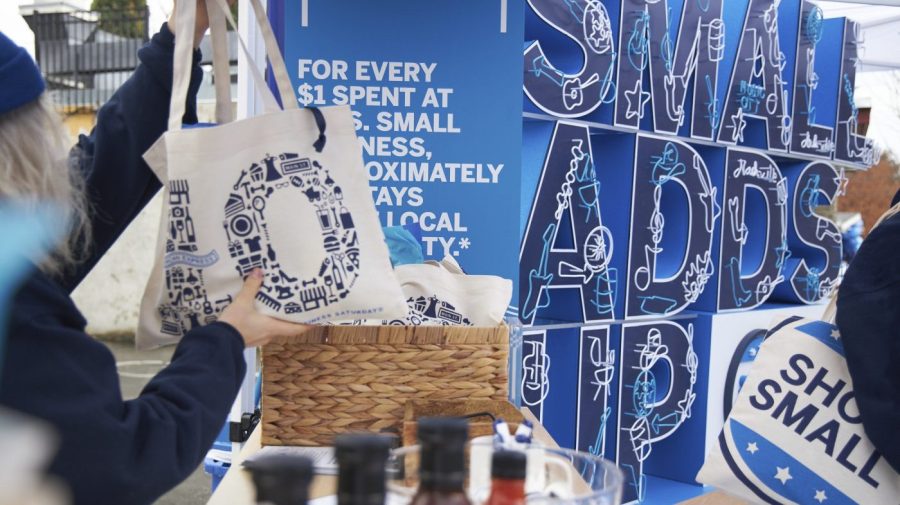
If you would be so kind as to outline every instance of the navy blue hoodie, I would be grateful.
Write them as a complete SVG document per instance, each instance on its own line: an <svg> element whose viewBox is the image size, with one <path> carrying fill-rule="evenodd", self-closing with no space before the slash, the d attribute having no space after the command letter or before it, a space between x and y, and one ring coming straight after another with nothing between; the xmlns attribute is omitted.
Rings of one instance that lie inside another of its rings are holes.
<svg viewBox="0 0 900 505"><path fill-rule="evenodd" d="M239 333L226 323L217 323L189 332L177 346L170 365L155 376L135 400L123 401L114 358L108 348L85 333L85 320L68 296L161 186L141 155L166 129L172 79L173 36L165 26L139 53L140 64L131 77L99 111L96 126L90 136L81 136L72 154L85 175L92 212L93 239L88 260L70 274L52 280L38 271L27 280L12 302L5 360L0 379L0 404L50 422L60 437L60 447L49 471L63 479L70 488L75 504L148 504L186 478L198 466L225 421L244 374L243 341ZM184 122L196 123L196 96L200 78L198 52Z"/></svg>
<svg viewBox="0 0 900 505"><path fill-rule="evenodd" d="M900 473L900 254L900 213L888 219L869 233L847 270L838 292L836 321L839 328L857 403L865 431L870 440L896 471ZM900 191L892 201L892 206L900 202Z"/></svg>

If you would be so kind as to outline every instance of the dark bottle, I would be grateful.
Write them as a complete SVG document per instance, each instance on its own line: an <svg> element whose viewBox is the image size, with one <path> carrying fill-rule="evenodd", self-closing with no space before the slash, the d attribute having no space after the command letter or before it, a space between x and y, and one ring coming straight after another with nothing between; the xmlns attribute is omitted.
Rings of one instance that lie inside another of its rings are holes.
<svg viewBox="0 0 900 505"><path fill-rule="evenodd" d="M253 481L256 489L256 498L257 504L276 505L306 505L308 500L309 486L313 477L313 465L311 460L305 457L282 454L275 454L267 457L258 459L244 466L252 472Z"/></svg>
<svg viewBox="0 0 900 505"><path fill-rule="evenodd" d="M386 497L386 465L392 441L387 437L374 435L359 434L338 436L335 441L335 456L339 466L338 489L338 505L384 505Z"/></svg>
<svg viewBox="0 0 900 505"><path fill-rule="evenodd" d="M420 453L419 488L410 505L472 505L464 491L465 468L465 446L468 436L468 424L465 419L455 418L421 418L418 423L418 438L421 449Z"/></svg>
<svg viewBox="0 0 900 505"><path fill-rule="evenodd" d="M524 452L508 450L498 450L493 453L492 458L491 472L492 478L491 494L485 505L525 505L525 483L527 458Z"/></svg>

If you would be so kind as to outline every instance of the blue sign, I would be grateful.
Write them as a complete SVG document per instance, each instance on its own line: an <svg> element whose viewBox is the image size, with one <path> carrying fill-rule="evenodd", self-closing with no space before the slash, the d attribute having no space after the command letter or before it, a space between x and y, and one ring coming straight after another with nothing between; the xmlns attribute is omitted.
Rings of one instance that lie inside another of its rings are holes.
<svg viewBox="0 0 900 505"><path fill-rule="evenodd" d="M725 26L722 15L723 0L711 0L703 2L676 0L649 2L642 0L623 0L619 34L618 89L615 124L637 129L645 118L652 119L653 130L661 133L678 134L711 140L719 122L720 107L717 99L719 84L719 66L725 55Z"/></svg>
<svg viewBox="0 0 900 505"><path fill-rule="evenodd" d="M516 1L436 0L427 2L351 0L340 2L325 0L272 1L270 11L300 105L307 106L349 104L353 109L367 173L373 196L384 226L419 224L427 258L455 257L470 273L516 277L521 145L521 97L512 90L521 89L524 4Z"/></svg>
<svg viewBox="0 0 900 505"><path fill-rule="evenodd" d="M786 63L779 36L779 4L770 0L749 0L730 85L726 96L722 127L719 134L719 141L730 144L751 145L775 151L787 151L791 136L791 118L788 106L788 92L783 72Z"/></svg>
<svg viewBox="0 0 900 505"><path fill-rule="evenodd" d="M521 368L522 372L522 380L519 389L523 407L529 408L553 436L559 445L565 447L575 447L576 410L578 383L578 368L570 365L573 357L577 357L579 352L579 336L581 329L577 327L568 328L540 328L526 329L523 335Z"/></svg>
<svg viewBox="0 0 900 505"><path fill-rule="evenodd" d="M531 9L526 31L527 43L524 55L524 90L527 97L540 110L558 117L579 117L594 111L600 106L614 103L616 91L614 75L616 54L614 35L614 21L605 5L594 0L573 0L563 3L551 0L528 0ZM576 43L580 51L566 51L556 58L549 57L544 47L555 49L558 42L557 32L562 33Z"/></svg>
<svg viewBox="0 0 900 505"><path fill-rule="evenodd" d="M601 456L607 454L607 445L612 446L611 438L615 436L610 429L615 426L614 396L617 358L610 326L586 326L581 329L578 368L578 390L576 420L576 448L581 451Z"/></svg>
<svg viewBox="0 0 900 505"><path fill-rule="evenodd" d="M682 142L641 134L638 138L635 152L634 171L633 200L642 204L632 206L626 318L655 318L676 314L698 299L715 271L715 264L712 252L714 233L722 209L717 197L718 188L712 184L710 173L701 155L687 144Z"/></svg>

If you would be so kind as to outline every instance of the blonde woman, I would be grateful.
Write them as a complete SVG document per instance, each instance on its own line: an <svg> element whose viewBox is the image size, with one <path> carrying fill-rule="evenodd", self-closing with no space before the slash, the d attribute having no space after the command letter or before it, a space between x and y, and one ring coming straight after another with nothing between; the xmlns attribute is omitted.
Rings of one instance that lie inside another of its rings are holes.
<svg viewBox="0 0 900 505"><path fill-rule="evenodd" d="M139 53L140 64L131 77L99 112L96 128L69 152L68 137L47 95L40 72L26 52L0 33L0 198L36 206L48 201L68 211L69 236L39 265L15 297L10 312L7 344L0 379L0 404L50 422L60 437L59 451L49 470L66 481L75 504L148 504L183 480L198 466L224 422L245 371L242 349L264 343L273 336L302 333L306 327L273 320L257 313L252 301L263 280L260 271L250 275L237 298L216 323L189 332L177 347L170 365L153 378L137 399L123 402L112 352L84 332L86 322L68 295L161 186L140 156L162 134L166 126L172 76L173 18ZM184 122L196 122L196 96L200 75L198 51ZM206 29L205 2L198 2L195 48Z"/></svg>

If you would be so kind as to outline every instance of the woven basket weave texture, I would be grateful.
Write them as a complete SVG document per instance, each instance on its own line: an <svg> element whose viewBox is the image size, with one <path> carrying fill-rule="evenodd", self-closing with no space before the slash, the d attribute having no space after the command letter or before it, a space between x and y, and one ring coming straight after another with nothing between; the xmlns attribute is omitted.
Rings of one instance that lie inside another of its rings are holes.
<svg viewBox="0 0 900 505"><path fill-rule="evenodd" d="M502 325L495 328L403 326L326 326L314 329L300 337L278 340L263 347L262 445L331 445L336 434L359 431L400 431L405 405L409 400L507 400L508 327Z"/></svg>

